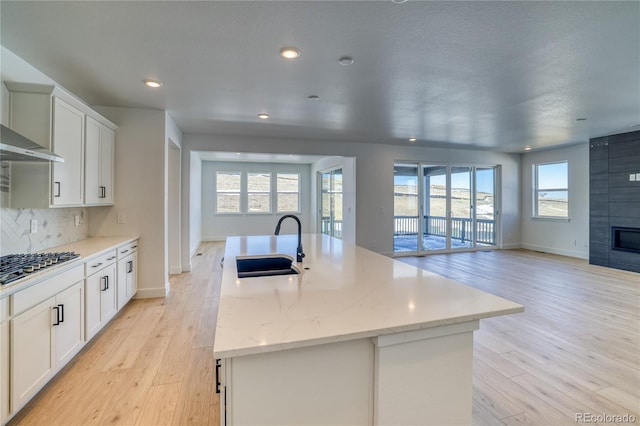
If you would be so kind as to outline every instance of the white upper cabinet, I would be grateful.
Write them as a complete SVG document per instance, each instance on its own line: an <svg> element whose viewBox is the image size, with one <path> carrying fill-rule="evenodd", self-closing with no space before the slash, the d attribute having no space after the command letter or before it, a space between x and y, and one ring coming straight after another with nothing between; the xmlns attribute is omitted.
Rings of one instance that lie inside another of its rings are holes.
<svg viewBox="0 0 640 426"><path fill-rule="evenodd" d="M63 157L64 163L12 161L10 180L9 208L42 208L113 204L113 161L116 125L100 115L74 96L55 86L26 83L4 82L9 91L9 127L33 141ZM85 176L88 169L90 176Z"/></svg>
<svg viewBox="0 0 640 426"><path fill-rule="evenodd" d="M113 205L114 154L115 136L114 131L90 117L87 117L86 121L85 146L85 193L84 200L86 205Z"/></svg>
<svg viewBox="0 0 640 426"><path fill-rule="evenodd" d="M52 193L51 204L57 206L76 206L83 205L84 131L85 114L57 97L53 97L53 128L52 147L54 152L64 158L64 163L53 163L52 174Z"/></svg>

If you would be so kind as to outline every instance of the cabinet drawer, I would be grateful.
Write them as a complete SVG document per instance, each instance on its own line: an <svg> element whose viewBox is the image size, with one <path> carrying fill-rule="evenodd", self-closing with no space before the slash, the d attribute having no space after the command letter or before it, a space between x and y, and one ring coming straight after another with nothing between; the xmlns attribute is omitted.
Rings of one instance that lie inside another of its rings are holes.
<svg viewBox="0 0 640 426"><path fill-rule="evenodd" d="M36 305L41 302L50 298L74 284L84 279L84 273L82 265L79 265L74 268L54 276L28 288L20 291L12 296L12 314L17 315L29 308Z"/></svg>
<svg viewBox="0 0 640 426"><path fill-rule="evenodd" d="M117 255L116 250L112 250L100 256L85 263L85 271L87 277L107 266L115 262Z"/></svg>
<svg viewBox="0 0 640 426"><path fill-rule="evenodd" d="M137 251L138 244L138 240L137 240L130 243L120 246L117 250L118 260L122 259L127 256Z"/></svg>

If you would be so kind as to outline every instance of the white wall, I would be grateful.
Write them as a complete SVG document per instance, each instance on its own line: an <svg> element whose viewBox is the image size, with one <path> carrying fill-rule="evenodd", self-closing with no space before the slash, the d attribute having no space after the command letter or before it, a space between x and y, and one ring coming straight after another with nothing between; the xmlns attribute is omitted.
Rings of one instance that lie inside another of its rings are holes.
<svg viewBox="0 0 640 426"><path fill-rule="evenodd" d="M301 220L303 233L309 233L312 228L310 219L310 164L302 164L226 162L219 162L203 161L202 166L202 239L206 241L224 240L227 236L248 235L268 235L273 233L278 219L285 214L275 212L269 213L215 214L215 171L270 172L275 176L276 172L299 173L301 196L300 200L301 212L295 213ZM281 234L287 234L297 233L297 227L294 221L288 220L282 223Z"/></svg>
<svg viewBox="0 0 640 426"><path fill-rule="evenodd" d="M96 110L119 126L116 136L115 157L115 198L113 207L104 207L92 208L89 230L91 236L140 236L138 256L139 264L139 288L136 297L140 298L165 296L168 291L168 268L166 244L166 171L165 111L132 108L97 107ZM118 214L124 215L126 219L125 223L117 223Z"/></svg>
<svg viewBox="0 0 640 426"><path fill-rule="evenodd" d="M317 176L318 172L333 169L341 168L343 175L343 197L342 204L343 208L342 215L343 219L342 228L342 239L347 242L354 244L356 243L356 195L355 191L356 185L356 173L355 169L356 159L353 157L337 157L333 156L324 158L313 163L311 169L312 182L311 191L311 223L315 225L313 228L315 232L320 233L319 223L320 217L320 207L318 204L318 191L320 188Z"/></svg>
<svg viewBox="0 0 640 426"><path fill-rule="evenodd" d="M391 254L393 249L393 168L394 160L424 161L447 164L467 164L502 165L502 203L500 211L503 230L503 246L516 247L520 245L520 196L519 155L475 150L464 150L408 146L304 140L289 140L233 136L184 134L183 139L184 150L296 154L356 157L356 244L382 253ZM187 213L183 212L183 217L190 217Z"/></svg>
<svg viewBox="0 0 640 426"><path fill-rule="evenodd" d="M578 145L523 154L521 171L522 177L522 212L521 219L522 247L529 249L587 259L589 255L589 147L586 143ZM569 221L558 221L539 219L532 219L533 205L533 178L532 168L534 164L554 162L568 160L569 182Z"/></svg>
<svg viewBox="0 0 640 426"><path fill-rule="evenodd" d="M165 146L166 150L165 155L165 180L166 186L165 201L166 221L165 234L167 238L165 246L168 266L170 274L177 274L182 272L181 255L181 241L182 237L181 220L181 158L182 132L169 114L165 111Z"/></svg>
<svg viewBox="0 0 640 426"><path fill-rule="evenodd" d="M202 239L202 161L198 153L190 151L189 155L183 155L182 183L183 193L189 196L183 198L182 202L183 234L189 237L183 239L183 263L182 261L183 270L191 270L191 258L195 253Z"/></svg>

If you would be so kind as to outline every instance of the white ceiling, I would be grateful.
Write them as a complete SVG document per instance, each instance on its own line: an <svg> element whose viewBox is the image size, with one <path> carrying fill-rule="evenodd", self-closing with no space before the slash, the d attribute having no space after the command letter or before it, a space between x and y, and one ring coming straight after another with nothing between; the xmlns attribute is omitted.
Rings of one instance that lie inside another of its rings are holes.
<svg viewBox="0 0 640 426"><path fill-rule="evenodd" d="M109 1L1 1L1 43L90 104L167 109L184 133L210 133L306 139L405 144L410 136L418 137L418 144L441 143L517 152L527 145L537 148L588 141L589 137L639 129L640 119L640 2L503 2L439 2L409 1L400 5L390 1L147 1L131 2ZM302 54L298 60L286 61L277 56L282 46L300 47ZM154 91L142 85L144 78L159 78L165 85ZM349 55L356 61L351 67L337 64L338 57ZM257 119L259 112L270 113L270 120ZM319 95L320 101L307 101L308 95Z"/></svg>

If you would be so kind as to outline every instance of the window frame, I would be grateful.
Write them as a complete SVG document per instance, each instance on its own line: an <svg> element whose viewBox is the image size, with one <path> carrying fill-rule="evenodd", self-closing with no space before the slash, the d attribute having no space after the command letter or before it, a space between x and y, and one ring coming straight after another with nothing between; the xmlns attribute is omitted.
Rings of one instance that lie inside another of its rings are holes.
<svg viewBox="0 0 640 426"><path fill-rule="evenodd" d="M245 190L246 208L244 213L251 215L269 214L273 214L273 181L272 183L273 176L273 172L264 172L246 171L242 173L244 173L246 177L246 192ZM264 195L268 195L269 199L269 206L268 211L250 211L249 206L249 199L252 194ZM257 191L249 190L249 179L250 175L268 175L269 187L269 191Z"/></svg>
<svg viewBox="0 0 640 426"><path fill-rule="evenodd" d="M275 194L275 201L276 207L274 212L278 214L283 213L301 213L301 173L297 172L288 172L282 171L280 172L275 172L275 181L276 183L274 192ZM297 175L297 191L280 191L278 187L278 175ZM294 192L297 196L297 205L295 210L280 210L279 199L279 194L293 194Z"/></svg>
<svg viewBox="0 0 640 426"><path fill-rule="evenodd" d="M559 221L570 221L570 193L569 172L570 172L568 160L561 160L559 161L541 162L532 164L532 219L540 220ZM539 213L539 192L565 192L567 195L567 212L566 216L555 216L543 215ZM540 166L556 165L555 164L566 164L566 187L539 189L539 181L540 175L539 170Z"/></svg>
<svg viewBox="0 0 640 426"><path fill-rule="evenodd" d="M243 187L242 183L243 179L243 172L239 171L235 171L217 170L215 173L215 200L214 211L216 215L235 215L242 214L242 199ZM218 174L238 174L240 179L239 183L239 187L237 191L233 191L227 190L220 191L218 187ZM238 194L238 210L231 212L223 212L219 211L218 198L219 194Z"/></svg>

